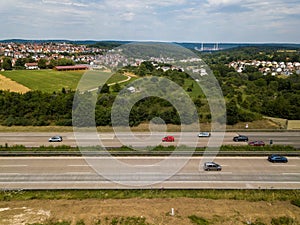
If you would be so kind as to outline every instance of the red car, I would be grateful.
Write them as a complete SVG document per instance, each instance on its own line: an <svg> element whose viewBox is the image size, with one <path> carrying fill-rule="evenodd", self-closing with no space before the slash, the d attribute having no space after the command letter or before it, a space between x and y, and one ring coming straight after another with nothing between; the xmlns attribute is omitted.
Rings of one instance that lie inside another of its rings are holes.
<svg viewBox="0 0 300 225"><path fill-rule="evenodd" d="M174 142L174 140L175 140L173 136L167 136L163 138L162 141L165 142Z"/></svg>
<svg viewBox="0 0 300 225"><path fill-rule="evenodd" d="M262 141L254 141L247 143L251 146L265 146L265 143Z"/></svg>

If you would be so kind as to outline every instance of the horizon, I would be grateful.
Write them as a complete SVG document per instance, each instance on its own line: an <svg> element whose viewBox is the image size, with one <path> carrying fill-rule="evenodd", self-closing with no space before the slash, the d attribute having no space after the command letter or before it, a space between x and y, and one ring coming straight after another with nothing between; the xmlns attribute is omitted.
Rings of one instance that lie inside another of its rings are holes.
<svg viewBox="0 0 300 225"><path fill-rule="evenodd" d="M1 42L14 41L60 41L81 42L143 42L172 43L182 43L201 44L201 43L208 44L257 44L261 45L265 44L269 45L270 44L274 44L278 45L279 44L283 44L300 45L300 42L249 42L227 42L217 41L219 42L209 41L205 42L199 41L172 41L152 40L134 40L104 39L67 39L61 38L63 39L58 38L58 39L47 38L43 39L19 38L7 38L5 39L0 39L0 44Z"/></svg>

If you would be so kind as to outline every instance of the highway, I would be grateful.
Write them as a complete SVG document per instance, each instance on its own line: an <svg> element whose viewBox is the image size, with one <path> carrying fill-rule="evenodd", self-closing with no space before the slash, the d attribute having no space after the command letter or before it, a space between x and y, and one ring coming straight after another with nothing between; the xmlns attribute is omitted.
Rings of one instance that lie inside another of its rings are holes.
<svg viewBox="0 0 300 225"><path fill-rule="evenodd" d="M289 163L271 163L266 160L266 157L217 157L213 160L222 166L222 171L204 171L202 166L205 161L210 159L201 157L194 157L188 160L186 164L177 172L169 168L170 164L163 162L169 157L123 157L113 158L117 161L128 167L128 169L122 169L116 165L112 161L105 157L91 157L87 158L77 157L0 157L0 189L16 189L20 190L29 189L105 189L122 188L126 189L135 188L158 188L203 189L201 188L224 189L300 189L300 157L289 157ZM170 159L175 165L186 158L182 157L174 157ZM108 174L99 175L96 171L108 171ZM168 177L170 173L172 176Z"/></svg>
<svg viewBox="0 0 300 225"><path fill-rule="evenodd" d="M88 146L99 145L101 139L101 144L106 147L119 147L123 145L135 147L157 146L161 144L166 146L169 145L178 145L180 135L182 134L180 145L204 147L208 145L210 138L197 138L197 132L186 132L182 133L176 132L168 132L170 133L159 132L153 133L139 132L134 134L134 138L127 133L122 133L117 136L113 133L98 133L97 136L93 135L89 136L88 134L80 139L79 146ZM77 146L76 138L73 132L64 133L42 132L2 132L0 135L0 145L5 146L6 144L10 146L15 145L23 145L27 147L35 147L53 145L53 146L62 145ZM274 145L291 145L300 148L300 131L289 132L285 132L241 132L239 133L249 137L249 141L260 140L264 141L268 145L272 139ZM221 133L217 132L213 133L211 138L215 138L215 140L220 140L221 144L226 145L245 145L248 144L243 142L237 143L232 141L232 138L238 134L235 132L226 132L223 140ZM53 135L61 135L63 138L63 142L59 143L49 143L48 140ZM162 143L161 140L165 135L172 135L176 138L174 143Z"/></svg>

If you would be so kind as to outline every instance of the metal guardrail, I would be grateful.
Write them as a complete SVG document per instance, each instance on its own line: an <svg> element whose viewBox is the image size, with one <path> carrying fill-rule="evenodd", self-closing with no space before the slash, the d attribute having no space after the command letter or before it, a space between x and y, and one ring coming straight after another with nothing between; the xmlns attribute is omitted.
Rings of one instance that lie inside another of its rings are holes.
<svg viewBox="0 0 300 225"><path fill-rule="evenodd" d="M104 151L81 151L83 152L77 151L0 151L0 156L167 156L172 154L172 156L191 156L191 154L194 156L226 156L266 156L272 154L278 154L287 156L300 157L300 151L217 151L219 152L211 151L197 151L193 152L187 151L142 151L109 151L109 153Z"/></svg>

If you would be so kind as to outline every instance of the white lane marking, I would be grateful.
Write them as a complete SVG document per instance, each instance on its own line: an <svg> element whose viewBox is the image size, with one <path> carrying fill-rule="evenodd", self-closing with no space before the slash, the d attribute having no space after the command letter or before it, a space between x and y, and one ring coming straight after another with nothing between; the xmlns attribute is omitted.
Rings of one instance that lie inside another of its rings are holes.
<svg viewBox="0 0 300 225"><path fill-rule="evenodd" d="M229 172L215 171L203 171L199 173L202 173L209 174L207 173L212 174L233 174L233 172Z"/></svg>
<svg viewBox="0 0 300 225"><path fill-rule="evenodd" d="M0 173L0 177L2 175L20 175L22 173Z"/></svg>
<svg viewBox="0 0 300 225"><path fill-rule="evenodd" d="M86 174L86 175L90 174L94 174L96 173L88 172L67 172L62 174L73 175L82 175Z"/></svg>
<svg viewBox="0 0 300 225"><path fill-rule="evenodd" d="M152 164L154 165L150 164L152 165L132 165L135 167L159 167L159 165Z"/></svg>
<svg viewBox="0 0 300 225"><path fill-rule="evenodd" d="M288 173L282 173L282 175L300 175L300 173L295 173L289 172L291 173L286 172Z"/></svg>
<svg viewBox="0 0 300 225"><path fill-rule="evenodd" d="M90 165L83 165L77 164L79 165L68 165L66 166L73 167L90 167Z"/></svg>
<svg viewBox="0 0 300 225"><path fill-rule="evenodd" d="M0 167L26 167L29 165L0 165Z"/></svg>
<svg viewBox="0 0 300 225"><path fill-rule="evenodd" d="M275 163L277 164L273 164L270 166L279 166L290 167L294 167L298 165L288 165L284 163L280 164Z"/></svg>

